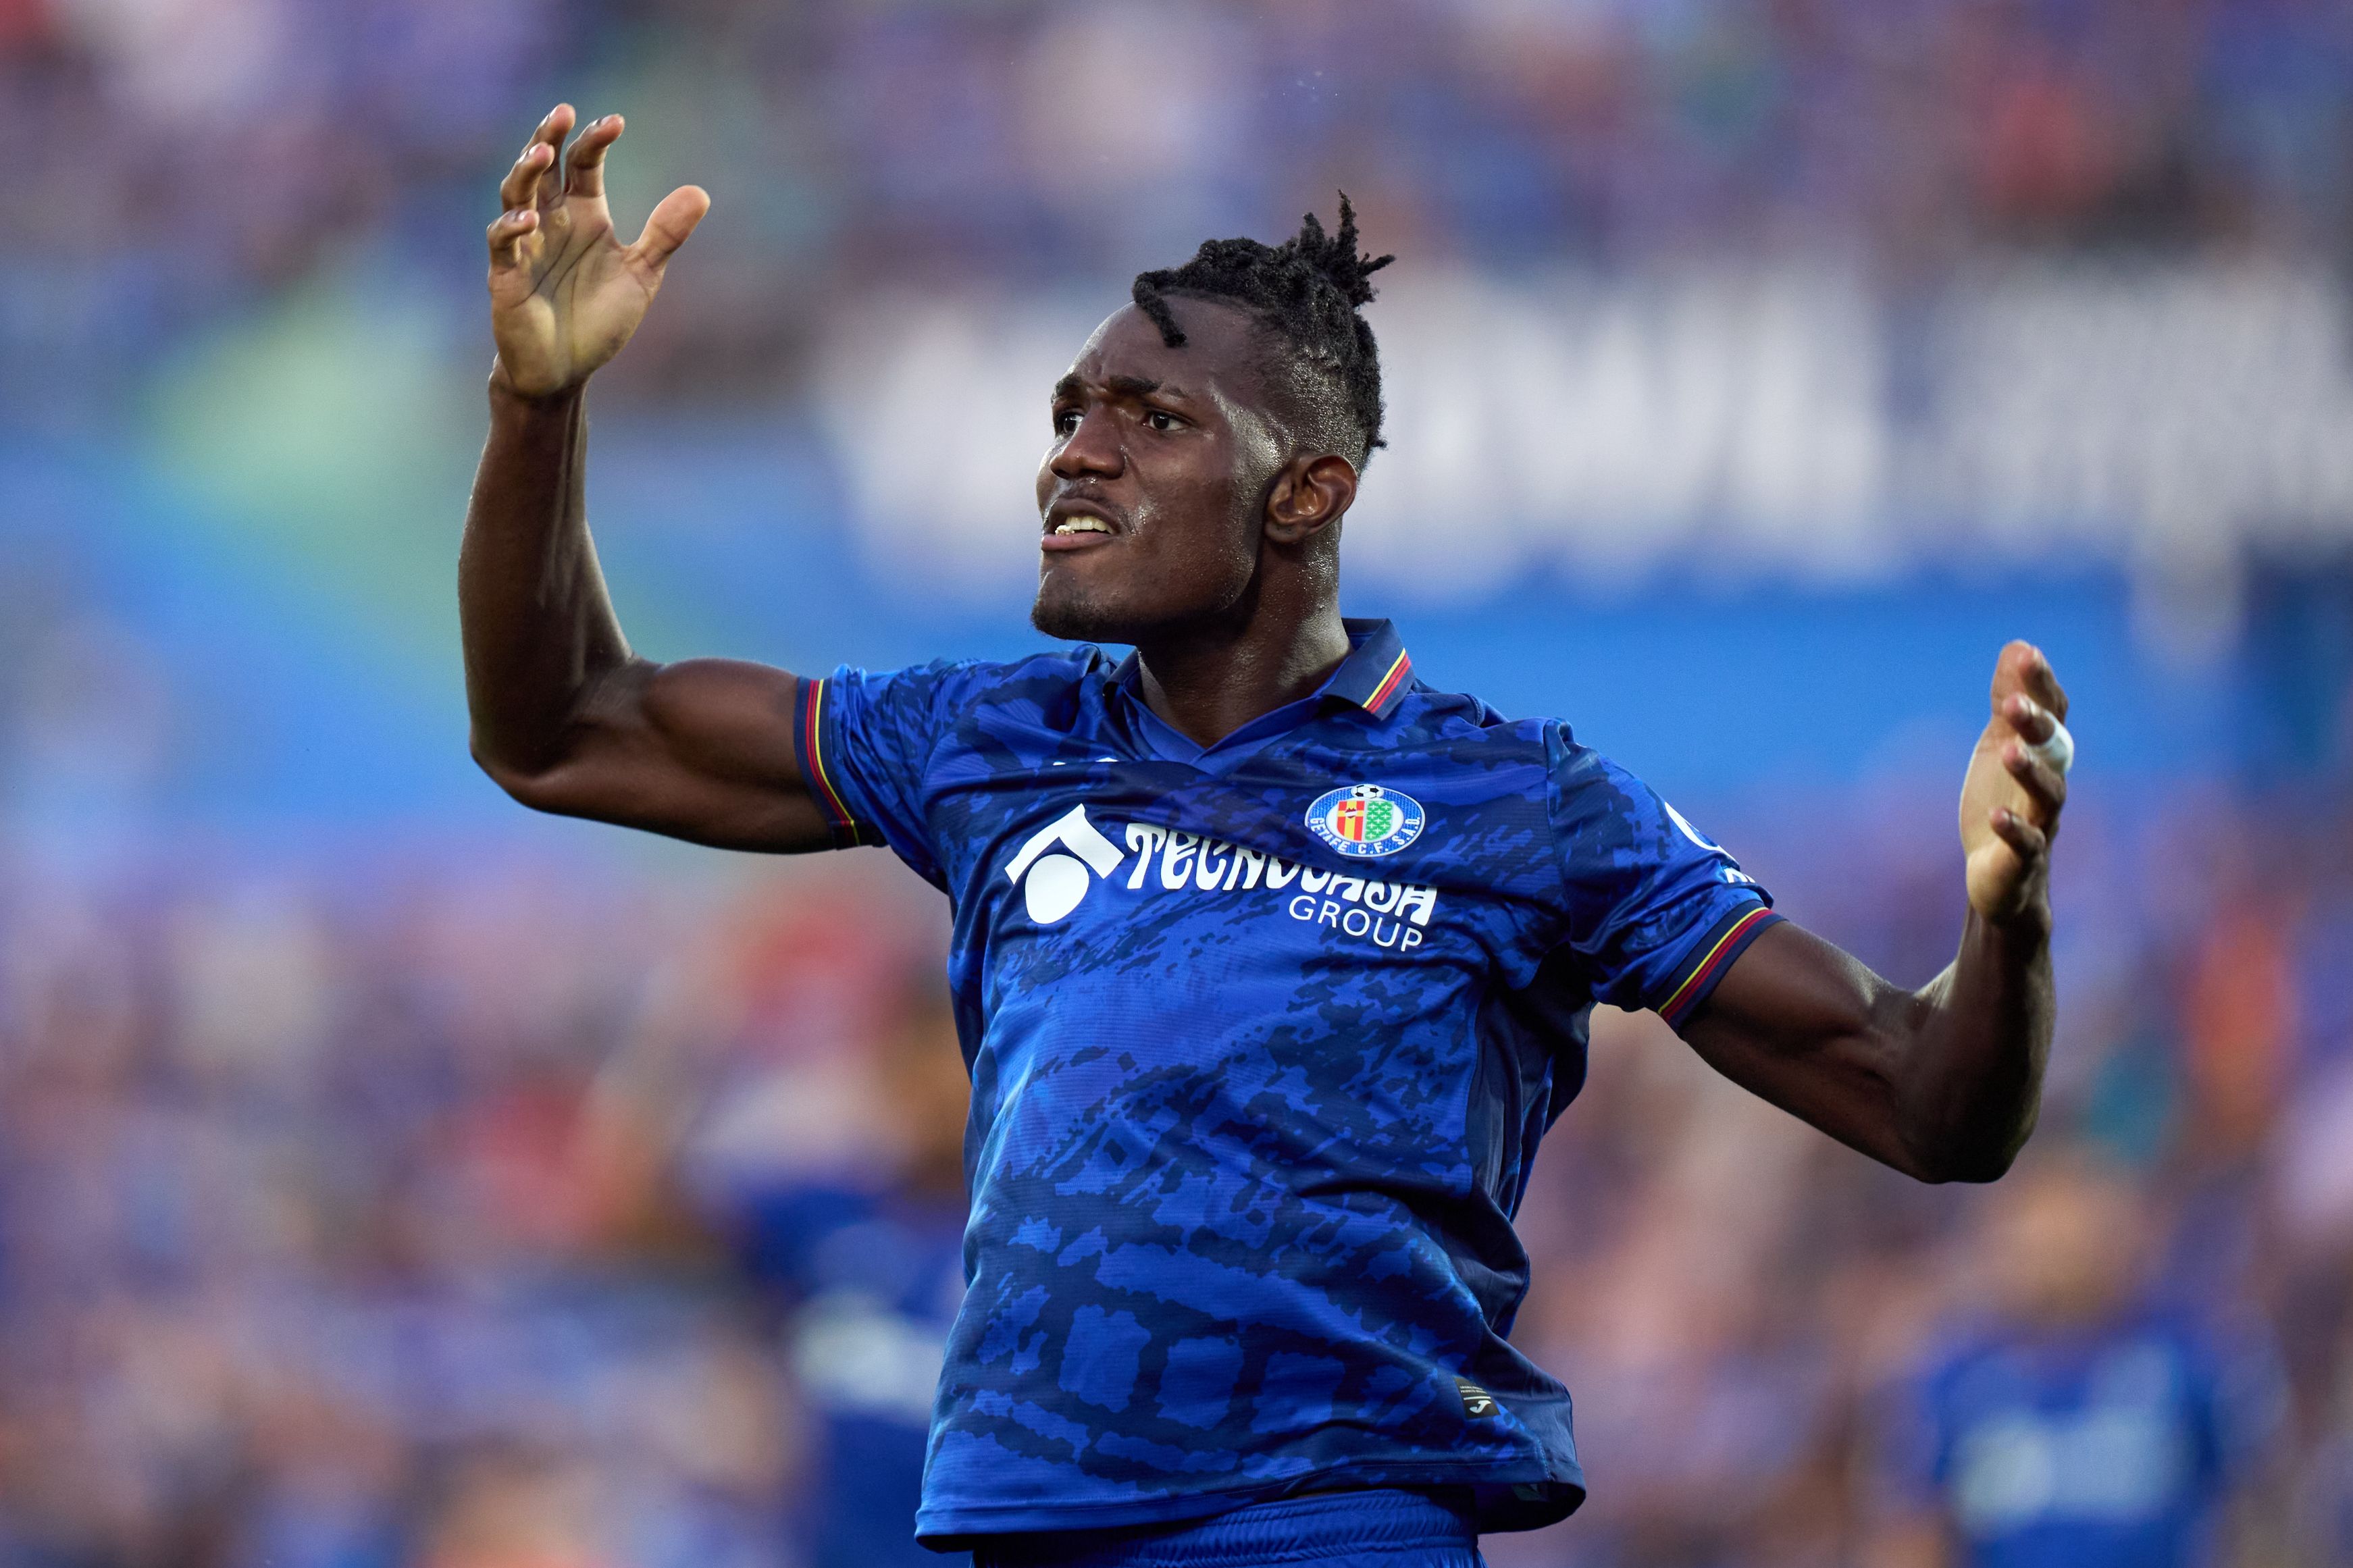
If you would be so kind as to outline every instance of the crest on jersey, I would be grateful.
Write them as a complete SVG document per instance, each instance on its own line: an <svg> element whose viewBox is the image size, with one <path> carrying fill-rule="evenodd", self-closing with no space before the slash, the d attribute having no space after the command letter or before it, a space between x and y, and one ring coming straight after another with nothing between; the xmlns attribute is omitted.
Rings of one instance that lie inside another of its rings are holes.
<svg viewBox="0 0 2353 1568"><path fill-rule="evenodd" d="M1426 816L1419 803L1397 791L1367 783L1335 788L1316 799L1307 812L1306 826L1327 844L1346 857L1380 857L1395 853L1411 844L1422 831Z"/></svg>

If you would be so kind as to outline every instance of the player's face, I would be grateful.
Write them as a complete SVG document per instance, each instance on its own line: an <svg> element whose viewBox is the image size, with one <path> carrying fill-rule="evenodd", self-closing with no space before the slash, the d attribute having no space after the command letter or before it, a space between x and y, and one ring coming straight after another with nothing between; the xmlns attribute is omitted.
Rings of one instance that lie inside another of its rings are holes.
<svg viewBox="0 0 2353 1568"><path fill-rule="evenodd" d="M1039 629L1056 637L1129 643L1243 614L1258 568L1264 508L1282 456L1279 429L1262 412L1251 320L1237 310L1208 301L1176 299L1168 301L1187 341L1172 349L1148 317L1129 305L1099 326L1051 395L1052 440L1037 478L1042 530L1039 589L1031 618Z"/></svg>

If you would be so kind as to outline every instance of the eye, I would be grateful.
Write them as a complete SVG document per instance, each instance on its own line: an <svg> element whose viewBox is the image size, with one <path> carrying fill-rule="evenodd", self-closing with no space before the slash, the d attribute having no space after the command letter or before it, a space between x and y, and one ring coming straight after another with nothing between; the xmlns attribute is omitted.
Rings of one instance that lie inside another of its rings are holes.
<svg viewBox="0 0 2353 1568"><path fill-rule="evenodd" d="M1145 422L1149 427L1157 433L1167 434L1182 427L1185 422L1176 416L1161 409L1149 409L1145 415Z"/></svg>
<svg viewBox="0 0 2353 1568"><path fill-rule="evenodd" d="M1057 436L1068 436L1076 429L1080 417L1080 410L1073 405L1055 408L1052 413L1052 427Z"/></svg>

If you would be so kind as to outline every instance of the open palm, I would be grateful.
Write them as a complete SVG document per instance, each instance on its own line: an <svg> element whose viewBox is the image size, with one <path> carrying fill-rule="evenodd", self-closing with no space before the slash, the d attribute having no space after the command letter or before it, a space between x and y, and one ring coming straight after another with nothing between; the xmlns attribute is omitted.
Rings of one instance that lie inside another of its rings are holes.
<svg viewBox="0 0 2353 1568"><path fill-rule="evenodd" d="M2046 899L2049 847L2066 798L2066 779L2031 749L2050 740L2068 710L2068 699L2043 653L2027 643L2012 642L2000 654L1990 693L1991 716L1972 753L1960 801L1959 821L1969 902L1981 916L2002 921L2041 907Z"/></svg>
<svg viewBox="0 0 2353 1568"><path fill-rule="evenodd" d="M501 186L502 214L488 229L492 324L501 374L510 388L530 397L554 396L575 389L628 343L661 284L668 262L709 209L709 196L698 186L681 186L658 204L636 243L624 246L614 232L604 190L604 157L625 129L620 116L608 116L586 126L565 155L562 146L575 120L571 105L559 105L542 121Z"/></svg>

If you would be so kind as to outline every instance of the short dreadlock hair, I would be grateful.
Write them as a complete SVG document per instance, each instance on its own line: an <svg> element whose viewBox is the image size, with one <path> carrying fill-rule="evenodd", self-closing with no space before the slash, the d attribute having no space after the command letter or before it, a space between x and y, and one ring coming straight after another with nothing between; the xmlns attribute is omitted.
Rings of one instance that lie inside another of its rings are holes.
<svg viewBox="0 0 2353 1568"><path fill-rule="evenodd" d="M1249 238L1209 239L1183 266L1142 273L1133 281L1133 301L1158 328L1166 345L1181 346L1187 340L1166 301L1169 295L1202 298L1240 307L1281 341L1283 352L1266 367L1277 374L1299 436L1350 458L1361 470L1373 449L1382 446L1383 405L1377 345L1371 328L1357 310L1376 297L1368 276L1395 259L1359 255L1354 207L1342 193L1337 233L1328 236L1315 215L1306 214L1300 233L1274 247Z"/></svg>

